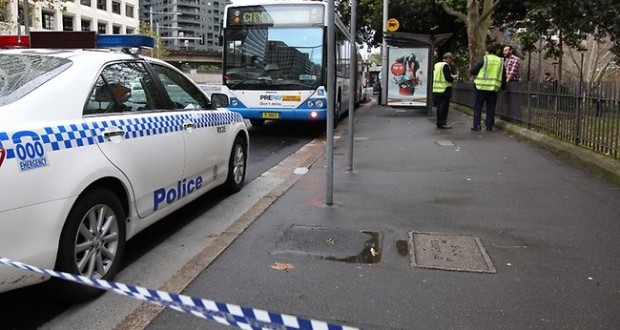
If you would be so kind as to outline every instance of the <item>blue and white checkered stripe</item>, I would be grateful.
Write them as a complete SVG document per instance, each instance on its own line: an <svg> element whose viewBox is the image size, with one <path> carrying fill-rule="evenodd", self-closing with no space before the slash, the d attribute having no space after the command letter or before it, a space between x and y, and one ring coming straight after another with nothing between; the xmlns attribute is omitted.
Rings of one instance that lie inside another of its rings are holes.
<svg viewBox="0 0 620 330"><path fill-rule="evenodd" d="M243 119L239 113L229 112L198 111L182 114L167 114L139 117L130 117L105 121L94 121L75 123L69 123L62 125L45 127L28 131L10 132L0 132L0 146L6 149L6 158L11 159L16 157L14 146L27 139L44 143L46 151L54 151L77 148L106 142L103 136L103 131L110 127L118 127L126 132L125 139L133 139L175 132L182 130L184 121L190 121L196 124L196 128L204 128L225 125L237 122L243 122ZM20 139L15 138L20 135Z"/></svg>
<svg viewBox="0 0 620 330"><path fill-rule="evenodd" d="M272 312L229 304L156 290L149 289L142 287L129 285L117 282L112 282L44 269L12 260L7 258L0 257L0 263L9 266L82 284L153 303L202 318L212 320L218 323L243 329L278 329L293 330L297 329L312 330L356 330L357 328L328 323L321 321L303 318L291 315Z"/></svg>

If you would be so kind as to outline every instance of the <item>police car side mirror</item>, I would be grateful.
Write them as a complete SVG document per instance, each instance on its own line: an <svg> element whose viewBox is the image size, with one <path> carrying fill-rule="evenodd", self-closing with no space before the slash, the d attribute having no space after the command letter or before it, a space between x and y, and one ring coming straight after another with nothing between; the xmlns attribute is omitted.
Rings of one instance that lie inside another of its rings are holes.
<svg viewBox="0 0 620 330"><path fill-rule="evenodd" d="M229 100L227 95L226 94L218 93L215 93L211 94L211 102L214 108L227 107L229 104Z"/></svg>

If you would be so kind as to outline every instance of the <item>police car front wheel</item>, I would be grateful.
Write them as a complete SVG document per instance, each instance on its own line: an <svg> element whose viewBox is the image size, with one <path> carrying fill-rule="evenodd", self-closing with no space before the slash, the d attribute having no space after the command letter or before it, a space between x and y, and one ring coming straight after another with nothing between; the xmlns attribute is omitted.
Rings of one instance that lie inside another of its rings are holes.
<svg viewBox="0 0 620 330"><path fill-rule="evenodd" d="M56 264L56 270L98 279L111 280L119 270L126 241L125 216L122 205L118 197L108 189L98 188L87 192L79 198L69 214L61 234ZM83 285L66 281L52 279L50 286L63 298L68 300L77 301L92 299L104 291Z"/></svg>

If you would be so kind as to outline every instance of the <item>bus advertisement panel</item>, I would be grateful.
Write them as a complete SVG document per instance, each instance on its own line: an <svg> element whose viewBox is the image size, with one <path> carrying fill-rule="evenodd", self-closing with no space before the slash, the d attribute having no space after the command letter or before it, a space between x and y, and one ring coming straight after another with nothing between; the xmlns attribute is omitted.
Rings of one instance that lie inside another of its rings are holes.
<svg viewBox="0 0 620 330"><path fill-rule="evenodd" d="M428 89L431 77L428 75L431 71L429 67L429 58L430 48L426 47L416 48L400 48L390 47L388 53L388 65L387 104L391 106L404 106L427 107L429 102Z"/></svg>
<svg viewBox="0 0 620 330"><path fill-rule="evenodd" d="M348 110L348 98L350 89L355 87L355 82L351 82L349 78L351 58L355 58L356 54L351 56L348 30L340 21L336 21L336 70L337 94L334 99L327 95L326 35L327 13L325 2L292 1L283 2L263 1L247 5L230 5L226 6L223 39L223 91L229 95L230 101L229 109L239 113L254 125L261 125L267 120L325 121L327 117L327 106L329 101L335 102L335 119Z"/></svg>

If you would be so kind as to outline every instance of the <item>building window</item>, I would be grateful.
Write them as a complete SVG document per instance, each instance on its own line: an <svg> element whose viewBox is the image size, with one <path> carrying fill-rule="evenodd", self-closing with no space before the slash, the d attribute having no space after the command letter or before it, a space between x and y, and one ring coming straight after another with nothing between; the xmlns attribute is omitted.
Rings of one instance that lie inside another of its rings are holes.
<svg viewBox="0 0 620 330"><path fill-rule="evenodd" d="M134 29L130 28L126 28L126 34L136 34L136 31Z"/></svg>
<svg viewBox="0 0 620 330"><path fill-rule="evenodd" d="M63 31L73 31L73 23L74 17L67 16L63 16Z"/></svg>
<svg viewBox="0 0 620 330"><path fill-rule="evenodd" d="M130 5L126 5L125 15L128 17L133 18L134 16L134 7Z"/></svg>
<svg viewBox="0 0 620 330"><path fill-rule="evenodd" d="M105 0L97 0L97 7L98 9L106 11L107 9L107 1Z"/></svg>
<svg viewBox="0 0 620 330"><path fill-rule="evenodd" d="M108 33L106 31L106 23L98 23L97 28L98 35L99 34L104 34Z"/></svg>
<svg viewBox="0 0 620 330"><path fill-rule="evenodd" d="M112 4L112 12L116 14L120 14L121 12L121 6L120 2L113 1Z"/></svg>
<svg viewBox="0 0 620 330"><path fill-rule="evenodd" d="M90 20L82 19L81 22L81 31L87 32L91 30L91 22Z"/></svg>
<svg viewBox="0 0 620 330"><path fill-rule="evenodd" d="M92 1L90 0L80 0L80 4L85 6L90 7L92 3Z"/></svg>
<svg viewBox="0 0 620 330"><path fill-rule="evenodd" d="M119 34L121 33L120 30L121 32L121 27L119 26L114 25L113 28L113 32L111 33L115 34Z"/></svg>
<svg viewBox="0 0 620 330"><path fill-rule="evenodd" d="M53 29L54 15L52 12L48 12L42 11L41 15L42 25L43 28L48 30L52 30Z"/></svg>

